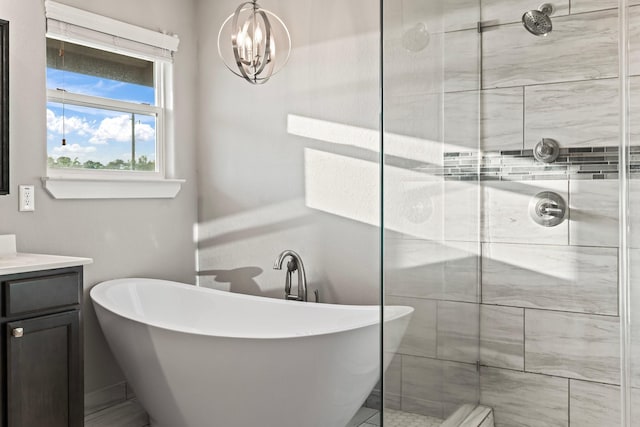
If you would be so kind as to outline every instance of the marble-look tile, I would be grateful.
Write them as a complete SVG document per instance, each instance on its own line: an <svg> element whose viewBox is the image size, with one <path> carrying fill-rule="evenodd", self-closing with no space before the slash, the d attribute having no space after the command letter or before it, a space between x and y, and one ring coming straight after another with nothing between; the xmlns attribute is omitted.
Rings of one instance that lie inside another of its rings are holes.
<svg viewBox="0 0 640 427"><path fill-rule="evenodd" d="M442 423L441 427L460 427L462 424L473 411L476 407L476 405L468 403L460 406Z"/></svg>
<svg viewBox="0 0 640 427"><path fill-rule="evenodd" d="M438 301L437 326L437 358L447 360L469 363L476 363L479 359L479 348L480 332L479 328L480 318L480 305L473 303L450 302L446 301Z"/></svg>
<svg viewBox="0 0 640 427"><path fill-rule="evenodd" d="M385 407L397 410L400 410L402 407L402 395L398 394L398 395L387 393L385 395L385 399L384 401Z"/></svg>
<svg viewBox="0 0 640 427"><path fill-rule="evenodd" d="M448 362L440 362L445 366L440 370L443 374L443 380L442 395L444 406L443 418L445 419L453 413L460 405L469 403L478 404L480 397L480 385L479 372L476 364L470 364L446 361Z"/></svg>
<svg viewBox="0 0 640 427"><path fill-rule="evenodd" d="M484 151L515 150L522 149L523 133L523 88L506 88L481 91L470 91L445 94L444 103L444 138L448 150L455 151L463 151L476 150L480 147Z"/></svg>
<svg viewBox="0 0 640 427"><path fill-rule="evenodd" d="M640 248L640 180L636 179L631 179L629 182L629 201L630 203L628 213L629 211L629 228L628 243L631 248Z"/></svg>
<svg viewBox="0 0 640 427"><path fill-rule="evenodd" d="M444 418L444 404L438 400L431 400L409 396L405 394L402 400L401 410L410 413L420 414L422 415L439 418Z"/></svg>
<svg viewBox="0 0 640 427"><path fill-rule="evenodd" d="M632 401L631 410L631 419L634 423L638 423L640 420L640 389L636 388L632 388L631 393L631 403Z"/></svg>
<svg viewBox="0 0 640 427"><path fill-rule="evenodd" d="M436 357L437 353L437 346L436 342L437 332L437 302L432 300L427 300L414 298L394 297L388 296L385 300L385 305L399 305L410 306L415 309L412 316L398 351L399 354L427 357Z"/></svg>
<svg viewBox="0 0 640 427"><path fill-rule="evenodd" d="M439 427L494 427L493 422L492 409L481 405L471 404L463 404L442 423Z"/></svg>
<svg viewBox="0 0 640 427"><path fill-rule="evenodd" d="M368 422L362 425L368 426L367 425L381 426L381 416L379 412L375 415L368 420L366 421ZM394 411L394 409L389 408L385 407L384 410L386 412L390 411Z"/></svg>
<svg viewBox="0 0 640 427"><path fill-rule="evenodd" d="M444 86L445 92L476 90L480 89L479 73L480 39L479 34L476 29L445 33L444 56Z"/></svg>
<svg viewBox="0 0 640 427"><path fill-rule="evenodd" d="M402 356L398 354L393 357L393 358L387 369L384 374L384 379L385 395L388 399L389 396L401 396L402 378ZM385 402L386 405L389 402Z"/></svg>
<svg viewBox="0 0 640 427"><path fill-rule="evenodd" d="M383 5L383 16L385 28L384 34L386 38L395 38L399 39L409 30L419 23L423 24L427 29L430 35L438 35L444 32L457 31L467 29L476 29L477 23L480 19L480 0L413 0L400 2L392 1L385 1Z"/></svg>
<svg viewBox="0 0 640 427"><path fill-rule="evenodd" d="M523 28L521 23L486 28L483 34L483 88L515 86L616 77L618 70L618 53L617 10L557 17L553 19L554 29L547 37L535 37Z"/></svg>
<svg viewBox="0 0 640 427"><path fill-rule="evenodd" d="M459 427L494 427L493 412L491 408L485 406L479 405L474 408L474 409Z"/></svg>
<svg viewBox="0 0 640 427"><path fill-rule="evenodd" d="M617 279L617 249L613 248L531 245L485 244L483 248L482 277L482 303L553 310L614 315L618 314Z"/></svg>
<svg viewBox="0 0 640 427"><path fill-rule="evenodd" d="M525 310L525 371L612 384L619 384L620 372L619 336L620 332L619 321L617 317L534 310Z"/></svg>
<svg viewBox="0 0 640 427"><path fill-rule="evenodd" d="M482 181L484 199L483 234L483 242L523 243L534 244L568 244L568 220L554 227L544 227L534 222L530 215L529 205L533 197L542 191L551 191L558 194L568 202L568 181L545 180L541 181Z"/></svg>
<svg viewBox="0 0 640 427"><path fill-rule="evenodd" d="M478 402L478 373L476 369L476 365L409 356L403 356L403 373L402 377L403 397L402 404L403 410L443 418L449 415L461 404ZM445 411L445 406L449 408Z"/></svg>
<svg viewBox="0 0 640 427"><path fill-rule="evenodd" d="M358 410L358 411L351 420L345 427L358 427L360 426L371 418L379 412L375 409L363 407Z"/></svg>
<svg viewBox="0 0 640 427"><path fill-rule="evenodd" d="M640 75L640 7L635 6L629 8L628 20L629 24L629 31L628 35L629 43L629 49L628 53L629 63L629 71L631 75ZM638 4L637 0L633 3ZM631 102L634 102L633 98Z"/></svg>
<svg viewBox="0 0 640 427"><path fill-rule="evenodd" d="M536 10L540 7L540 2L536 0L482 0L482 21L484 26L489 25L500 25L510 23L520 22L524 13L530 10ZM569 0L554 0L550 2L554 8L554 13L550 16L555 17L569 15Z"/></svg>
<svg viewBox="0 0 640 427"><path fill-rule="evenodd" d="M631 179L628 186L629 194L629 201L628 218L629 224L628 245L633 248L640 248L640 179ZM631 91L630 102L630 121L631 143L636 146L640 140L640 77L632 77L630 80ZM638 25L637 38L637 45L639 49L633 53L637 56L640 55L640 25ZM636 11L634 16L635 22L640 22L640 7L635 7L631 9ZM640 64L638 64L637 72L640 73ZM637 153L635 162L637 165L638 157ZM640 258L635 259L640 260Z"/></svg>
<svg viewBox="0 0 640 427"><path fill-rule="evenodd" d="M525 149L533 149L542 138L550 138L556 140L561 148L572 147L617 146L619 137L619 103L618 98L619 84L618 79L603 79L578 82L560 83L525 87Z"/></svg>
<svg viewBox="0 0 640 427"><path fill-rule="evenodd" d="M496 427L568 427L569 423L568 416L568 379L501 369L482 367L481 372L481 404L493 408Z"/></svg>
<svg viewBox="0 0 640 427"><path fill-rule="evenodd" d="M524 370L524 308L495 306L482 304L480 308L480 337L480 360L482 365L520 370Z"/></svg>
<svg viewBox="0 0 640 427"><path fill-rule="evenodd" d="M444 237L447 242L456 241L464 241L473 243L476 247L480 241L481 235L481 215L482 187L478 181L445 181L444 188L444 203L443 207L444 227Z"/></svg>
<svg viewBox="0 0 640 427"><path fill-rule="evenodd" d="M495 422L493 410L488 414L488 416L482 421L483 422L477 426L479 427L495 427Z"/></svg>
<svg viewBox="0 0 640 427"><path fill-rule="evenodd" d="M640 76L634 76L629 79L630 93L629 119L630 135L631 144L636 145L640 138ZM638 31L638 47L640 48L640 28ZM640 23L640 14L636 18ZM640 49L634 54L640 55ZM640 63L638 66L638 73L640 73ZM632 9L640 10L640 6Z"/></svg>
<svg viewBox="0 0 640 427"><path fill-rule="evenodd" d="M569 232L570 245L618 247L619 242L619 225L618 221L619 213L619 184L618 180L570 180L570 189Z"/></svg>
<svg viewBox="0 0 640 427"><path fill-rule="evenodd" d="M404 152L399 147L387 146L389 141L385 141L385 154L415 161L426 162L436 165L440 164L442 160L442 147L436 150L430 149L429 145L441 145L443 140L442 124L443 112L443 94L439 93L432 94L424 93L403 94L398 96L391 93L385 96L384 103L385 125L385 134L391 137L390 143L407 145L406 140L394 139L392 134L419 139L424 146L421 151L417 151L418 144L414 144Z"/></svg>
<svg viewBox="0 0 640 427"><path fill-rule="evenodd" d="M618 7L618 0L571 0L571 14L590 12L602 10L607 9L614 9Z"/></svg>
<svg viewBox="0 0 640 427"><path fill-rule="evenodd" d="M89 393L85 393L84 402L84 412L85 416L117 404L124 402L127 398L127 387L125 382L121 382Z"/></svg>
<svg viewBox="0 0 640 427"><path fill-rule="evenodd" d="M465 29L475 29L477 26L477 22L480 21L480 0L447 0L443 2L444 4L444 31L455 31Z"/></svg>
<svg viewBox="0 0 640 427"><path fill-rule="evenodd" d="M387 295L472 302L478 302L479 285L479 247L477 243L459 242L436 242L425 240L395 239L386 239L385 244L385 290Z"/></svg>
<svg viewBox="0 0 640 427"><path fill-rule="evenodd" d="M403 47L401 38L402 30L399 24L388 25L385 18L385 29L383 51L385 96L394 96L409 95L418 93L431 94L437 94L442 92L444 87L444 71L445 33L431 34L430 42L424 50L417 52L411 52Z"/></svg>
<svg viewBox="0 0 640 427"><path fill-rule="evenodd" d="M413 170L409 167L392 166L388 161L385 166L384 187L384 196L385 204L384 209L385 229L398 232L409 238L436 240L441 240L443 236L443 214L444 182L441 177L436 177Z"/></svg>
<svg viewBox="0 0 640 427"><path fill-rule="evenodd" d="M465 152L470 151L477 152L481 150L480 129L480 114L481 110L480 105L484 101L480 91L464 91L462 92L445 93L444 97L443 116L444 120L443 127L443 137L446 144L445 152ZM494 106L500 107L499 103Z"/></svg>
<svg viewBox="0 0 640 427"><path fill-rule="evenodd" d="M629 268L630 290L629 294L630 316L630 325L629 329L631 345L630 350L631 358L630 362L631 366L631 384L633 387L640 388L640 249L629 249Z"/></svg>
<svg viewBox="0 0 640 427"><path fill-rule="evenodd" d="M120 404L86 416L84 426L89 427L144 427L149 425L149 420L148 416L140 404L135 400L129 400Z"/></svg>
<svg viewBox="0 0 640 427"><path fill-rule="evenodd" d="M382 17L384 21L385 30L383 34L385 38L401 39L405 32L413 28L416 23L424 24L430 35L443 33L443 22L445 2L434 0L427 0L425 1L407 1L399 2L389 1L383 2L383 13Z"/></svg>
<svg viewBox="0 0 640 427"><path fill-rule="evenodd" d="M575 380L570 380L570 416L571 424L582 427L600 427L609 425L614 426L620 425L620 387L618 386Z"/></svg>

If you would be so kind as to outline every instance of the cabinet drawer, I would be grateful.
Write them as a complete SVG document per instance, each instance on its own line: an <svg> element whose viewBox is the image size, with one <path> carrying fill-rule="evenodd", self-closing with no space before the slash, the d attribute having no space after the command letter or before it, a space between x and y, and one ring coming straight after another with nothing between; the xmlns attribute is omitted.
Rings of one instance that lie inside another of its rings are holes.
<svg viewBox="0 0 640 427"><path fill-rule="evenodd" d="M10 317L33 312L49 310L61 307L80 305L80 274L73 272L69 273L6 281L4 284L5 288L5 316Z"/></svg>

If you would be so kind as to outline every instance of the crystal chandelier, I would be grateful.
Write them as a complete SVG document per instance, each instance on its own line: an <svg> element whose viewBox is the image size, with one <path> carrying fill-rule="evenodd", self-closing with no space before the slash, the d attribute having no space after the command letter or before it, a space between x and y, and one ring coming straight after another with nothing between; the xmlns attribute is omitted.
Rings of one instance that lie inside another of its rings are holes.
<svg viewBox="0 0 640 427"><path fill-rule="evenodd" d="M253 0L239 5L234 14L228 17L221 27L218 36L218 52L228 69L240 77L253 84L264 84L272 76L282 69L289 59L291 48L291 39L288 29L280 18L271 12L262 8Z"/></svg>

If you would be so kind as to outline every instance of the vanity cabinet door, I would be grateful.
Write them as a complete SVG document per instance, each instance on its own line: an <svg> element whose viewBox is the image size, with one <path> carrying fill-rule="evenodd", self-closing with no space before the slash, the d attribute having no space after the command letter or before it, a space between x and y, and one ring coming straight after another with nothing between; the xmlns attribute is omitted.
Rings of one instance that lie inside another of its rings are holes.
<svg viewBox="0 0 640 427"><path fill-rule="evenodd" d="M79 334L80 314L78 310L6 323L8 427L81 427L83 423L83 397L80 385L82 365Z"/></svg>

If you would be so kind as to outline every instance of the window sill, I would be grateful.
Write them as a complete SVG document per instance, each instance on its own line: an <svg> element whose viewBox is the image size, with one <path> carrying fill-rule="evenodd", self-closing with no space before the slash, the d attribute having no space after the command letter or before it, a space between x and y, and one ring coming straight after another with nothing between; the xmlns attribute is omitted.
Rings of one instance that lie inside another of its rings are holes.
<svg viewBox="0 0 640 427"><path fill-rule="evenodd" d="M181 179L98 179L47 177L42 178L44 188L56 199L138 199L161 198L175 198L185 180Z"/></svg>

